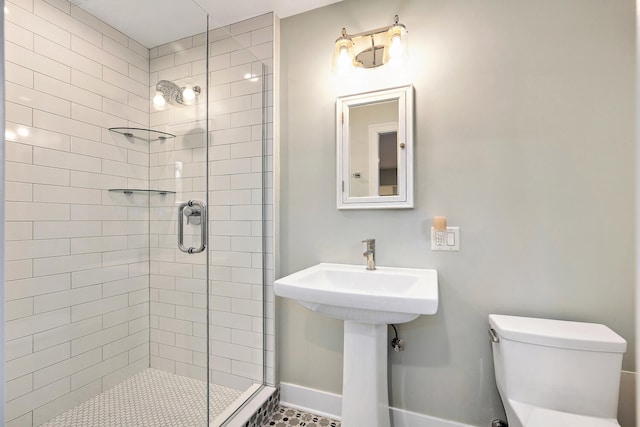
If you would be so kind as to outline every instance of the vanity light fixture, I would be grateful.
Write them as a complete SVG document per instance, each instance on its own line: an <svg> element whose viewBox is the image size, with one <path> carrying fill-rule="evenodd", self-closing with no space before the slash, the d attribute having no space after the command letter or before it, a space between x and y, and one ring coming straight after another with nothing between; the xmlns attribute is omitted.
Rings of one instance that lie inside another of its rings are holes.
<svg viewBox="0 0 640 427"><path fill-rule="evenodd" d="M160 109L164 107L168 101L168 103L174 105L189 105L193 103L198 95L201 93L201 87L188 85L180 87L173 82L166 80L160 80L156 86L156 93L153 99L153 105Z"/></svg>
<svg viewBox="0 0 640 427"><path fill-rule="evenodd" d="M391 64L398 63L407 57L407 31L405 26L399 22L398 15L395 15L393 25L373 30L350 35L346 32L346 27L342 29L341 36L336 40L333 61L333 69L335 73L340 74L356 68L376 68L385 64Z"/></svg>

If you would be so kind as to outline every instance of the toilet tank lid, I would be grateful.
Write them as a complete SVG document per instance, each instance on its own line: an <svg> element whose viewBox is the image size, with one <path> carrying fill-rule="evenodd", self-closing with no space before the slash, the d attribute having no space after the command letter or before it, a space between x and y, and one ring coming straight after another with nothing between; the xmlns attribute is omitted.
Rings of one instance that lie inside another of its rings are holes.
<svg viewBox="0 0 640 427"><path fill-rule="evenodd" d="M612 330L600 324L546 319L490 314L489 322L500 338L527 343L579 350L624 353L627 345L626 341Z"/></svg>

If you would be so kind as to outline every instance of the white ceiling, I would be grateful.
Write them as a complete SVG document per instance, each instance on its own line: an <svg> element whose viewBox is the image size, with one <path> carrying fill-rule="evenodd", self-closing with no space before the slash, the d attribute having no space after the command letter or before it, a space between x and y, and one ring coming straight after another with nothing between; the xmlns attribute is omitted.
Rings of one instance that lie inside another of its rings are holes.
<svg viewBox="0 0 640 427"><path fill-rule="evenodd" d="M343 0L192 0L69 0L72 2L145 46L149 48L206 31L206 11L210 16L210 28L218 28L272 11L278 16L283 18Z"/></svg>

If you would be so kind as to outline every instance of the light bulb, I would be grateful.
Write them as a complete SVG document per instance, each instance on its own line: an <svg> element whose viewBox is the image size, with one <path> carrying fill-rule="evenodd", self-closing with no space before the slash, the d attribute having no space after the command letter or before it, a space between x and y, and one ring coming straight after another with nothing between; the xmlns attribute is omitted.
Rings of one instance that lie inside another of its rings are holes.
<svg viewBox="0 0 640 427"><path fill-rule="evenodd" d="M156 107L160 108L165 106L166 102L166 101L162 93L163 92L157 91L155 96L153 98L153 103Z"/></svg>
<svg viewBox="0 0 640 427"><path fill-rule="evenodd" d="M186 87L182 89L182 96L185 103L189 103L193 101L196 97L196 93L195 92L191 86L186 86Z"/></svg>
<svg viewBox="0 0 640 427"><path fill-rule="evenodd" d="M389 55L392 58L398 58L402 55L403 51L403 47L400 35L395 35L392 39L390 48Z"/></svg>
<svg viewBox="0 0 640 427"><path fill-rule="evenodd" d="M391 63L397 65L404 64L407 60L408 54L407 33L406 29L403 25L398 23L396 18L396 22L387 32L384 49L383 63L386 64Z"/></svg>
<svg viewBox="0 0 640 427"><path fill-rule="evenodd" d="M338 68L341 70L347 70L352 67L352 62L350 57L349 56L347 47L342 47L339 52L338 64Z"/></svg>

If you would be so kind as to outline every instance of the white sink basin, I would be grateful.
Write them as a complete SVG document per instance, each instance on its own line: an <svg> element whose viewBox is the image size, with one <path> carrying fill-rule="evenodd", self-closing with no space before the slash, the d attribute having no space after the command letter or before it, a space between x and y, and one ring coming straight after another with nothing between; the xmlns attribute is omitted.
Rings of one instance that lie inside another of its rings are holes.
<svg viewBox="0 0 640 427"><path fill-rule="evenodd" d="M274 289L276 295L296 300L309 309L334 318L373 324L385 324L409 322L422 314L433 314L437 312L438 304L438 283L437 270L388 267L379 267L375 270L368 270L362 265L355 265L322 263L297 272L275 281Z"/></svg>
<svg viewBox="0 0 640 427"><path fill-rule="evenodd" d="M351 265L322 263L274 281L274 290L276 295L296 300L306 307L330 317L344 320L344 345L342 427L356 427L365 426L390 427L387 372L388 324L408 322L423 314L435 314L438 307L438 283L437 270L384 267L369 271L362 265Z"/></svg>

